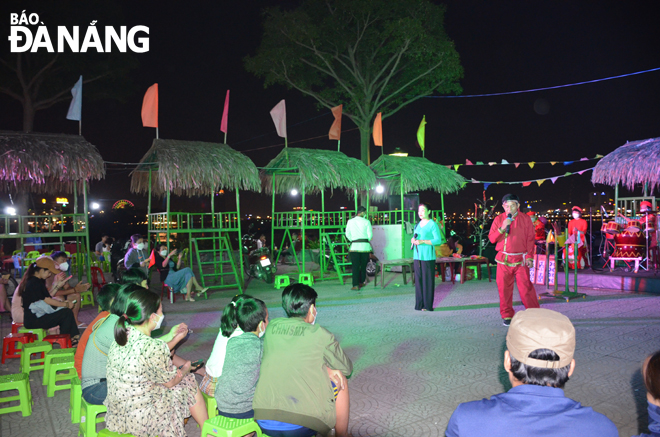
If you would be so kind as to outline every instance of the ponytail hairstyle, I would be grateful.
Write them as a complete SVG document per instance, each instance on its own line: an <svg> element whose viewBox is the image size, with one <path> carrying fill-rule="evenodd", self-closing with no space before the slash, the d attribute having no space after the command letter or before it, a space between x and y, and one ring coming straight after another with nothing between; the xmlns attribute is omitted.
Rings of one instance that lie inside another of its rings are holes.
<svg viewBox="0 0 660 437"><path fill-rule="evenodd" d="M261 300L256 298L249 297L243 299L236 304L236 319L239 327L245 332L252 332L257 330L259 324L263 321L265 321L268 313L265 303Z"/></svg>
<svg viewBox="0 0 660 437"><path fill-rule="evenodd" d="M125 313L119 319L116 323L114 331L115 340L119 346L125 346L127 342L127 325L132 326L139 326L149 319L152 314L157 312L161 304L161 298L156 294L141 287L139 289L130 294L127 300Z"/></svg>
<svg viewBox="0 0 660 437"><path fill-rule="evenodd" d="M248 298L253 299L250 295L242 294L240 295L236 295L232 300L223 310L221 320L221 332L223 336L229 338L235 330L238 325L237 318L237 307L240 301Z"/></svg>
<svg viewBox="0 0 660 437"><path fill-rule="evenodd" d="M144 288L137 284L125 284L120 287L116 294L112 304L110 308L110 312L116 316L120 317L126 312L126 308L128 297L134 292L140 290L144 290Z"/></svg>
<svg viewBox="0 0 660 437"><path fill-rule="evenodd" d="M36 262L32 262L29 266L22 278L20 283L18 287L18 296L22 296L27 284L28 279L33 276L37 271L42 270L46 270L45 268L37 267Z"/></svg>

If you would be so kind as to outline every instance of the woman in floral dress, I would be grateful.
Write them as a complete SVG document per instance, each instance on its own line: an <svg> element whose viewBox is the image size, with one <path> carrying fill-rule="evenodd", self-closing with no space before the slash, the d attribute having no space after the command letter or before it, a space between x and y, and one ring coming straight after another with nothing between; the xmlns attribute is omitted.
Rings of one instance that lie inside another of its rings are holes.
<svg viewBox="0 0 660 437"><path fill-rule="evenodd" d="M174 437L185 436L184 419L191 415L201 426L208 417L204 401L193 375L189 373L190 367L189 360L178 370L172 363L166 342L151 338L151 332L160 328L163 320L162 307L159 296L145 289L133 292L128 298L125 313L116 323L115 332L115 343L111 346L108 354L107 373L108 394L104 403L107 407L106 426L110 431L121 433L130 433L137 437Z"/></svg>

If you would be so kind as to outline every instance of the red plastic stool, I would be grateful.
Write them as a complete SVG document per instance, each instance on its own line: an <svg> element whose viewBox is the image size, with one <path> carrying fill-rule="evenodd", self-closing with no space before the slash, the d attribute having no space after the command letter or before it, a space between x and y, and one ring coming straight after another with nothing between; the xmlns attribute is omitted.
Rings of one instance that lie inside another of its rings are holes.
<svg viewBox="0 0 660 437"><path fill-rule="evenodd" d="M16 348L17 343L25 344L34 342L38 336L30 333L12 333L3 338L3 343L1 363L4 364L7 358L20 358L21 356L20 349Z"/></svg>
<svg viewBox="0 0 660 437"><path fill-rule="evenodd" d="M51 345L58 344L63 349L72 347L71 339L69 334L60 334L56 335L48 335L42 340L51 343Z"/></svg>
<svg viewBox="0 0 660 437"><path fill-rule="evenodd" d="M23 324L21 323L16 323L12 321L12 326L11 333L13 334L17 334L19 328L23 327Z"/></svg>
<svg viewBox="0 0 660 437"><path fill-rule="evenodd" d="M92 286L92 294L95 288L100 291L102 287L106 285L106 283L103 271L98 267L91 267L90 272L91 272ZM98 281L100 276L100 282Z"/></svg>

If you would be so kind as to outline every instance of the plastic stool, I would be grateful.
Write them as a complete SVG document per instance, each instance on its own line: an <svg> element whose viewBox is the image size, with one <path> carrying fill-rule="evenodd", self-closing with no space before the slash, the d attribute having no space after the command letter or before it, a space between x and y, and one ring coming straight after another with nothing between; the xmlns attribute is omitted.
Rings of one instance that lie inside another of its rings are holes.
<svg viewBox="0 0 660 437"><path fill-rule="evenodd" d="M74 348L66 348L64 349L53 349L46 354L44 363L45 365L43 377L43 385L48 385L50 365L55 358L70 356L74 358L76 349Z"/></svg>
<svg viewBox="0 0 660 437"><path fill-rule="evenodd" d="M57 335L49 335L44 337L43 341L49 342L53 346L58 343L61 349L70 348L72 347L71 339L69 334L59 334Z"/></svg>
<svg viewBox="0 0 660 437"><path fill-rule="evenodd" d="M298 278L298 282L309 286L313 286L314 282L313 274L309 273L300 273Z"/></svg>
<svg viewBox="0 0 660 437"><path fill-rule="evenodd" d="M96 431L96 424L106 421L104 417L97 418L98 414L106 413L107 409L105 405L97 405L89 404L81 395L81 409L80 418L79 433L84 437L95 437L98 435Z"/></svg>
<svg viewBox="0 0 660 437"><path fill-rule="evenodd" d="M24 373L5 375L0 376L0 392L14 390L18 390L18 396L0 397L0 402L4 402L19 401L19 405L1 408L0 409L0 414L3 414L20 411L23 417L30 416L32 412L32 400L31 391L29 383L29 376Z"/></svg>
<svg viewBox="0 0 660 437"><path fill-rule="evenodd" d="M111 431L107 429L102 429L104 430L99 431L98 436L101 437L134 437L133 434L120 434L116 432Z"/></svg>
<svg viewBox="0 0 660 437"><path fill-rule="evenodd" d="M289 276L285 275L279 275L275 277L275 285L274 283L275 288L279 290L281 288L290 285L290 280Z"/></svg>
<svg viewBox="0 0 660 437"><path fill-rule="evenodd" d="M20 358L21 356L20 350L21 350L23 344L34 342L36 340L36 336L32 334L28 333L23 333L19 334L10 334L3 338L3 343L1 363L5 365L5 360L8 358Z"/></svg>
<svg viewBox="0 0 660 437"><path fill-rule="evenodd" d="M46 368L45 367L45 355L52 350L52 346L50 343L41 341L25 344L23 347L23 351L21 355L21 360L20 369L22 373L28 374L32 371ZM31 357L32 354L40 354L41 356L36 359L32 360Z"/></svg>
<svg viewBox="0 0 660 437"><path fill-rule="evenodd" d="M70 405L69 409L71 416L71 422L75 424L80 423L81 411L81 404L82 394L81 381L77 376L72 379L71 383L70 400Z"/></svg>
<svg viewBox="0 0 660 437"><path fill-rule="evenodd" d="M208 418L212 418L218 415L217 402L214 396L210 396L200 390L204 399L207 408Z"/></svg>
<svg viewBox="0 0 660 437"><path fill-rule="evenodd" d="M38 328L29 328L21 327L18 329L18 333L31 333L37 335L39 341L42 341L48 334L47 330Z"/></svg>
<svg viewBox="0 0 660 437"><path fill-rule="evenodd" d="M18 331L20 327L23 327L23 324L21 323L16 323L12 321L12 326L11 333L16 334L20 332Z"/></svg>
<svg viewBox="0 0 660 437"><path fill-rule="evenodd" d="M234 419L218 415L213 418L206 420L202 428L201 435L206 437L208 434L219 437L230 437L243 436L252 432L256 432L256 437L261 437L262 433L260 428L254 419Z"/></svg>
<svg viewBox="0 0 660 437"><path fill-rule="evenodd" d="M94 303L93 292L88 290L89 291L84 291L80 293L81 297L80 307L82 308L86 305L90 305L94 306Z"/></svg>
<svg viewBox="0 0 660 437"><path fill-rule="evenodd" d="M71 388L71 380L75 377L77 377L77 372L74 366L74 357L69 355L55 358L51 360L49 368L44 371L48 372L47 391L47 397L53 397L56 391L63 390ZM57 385L57 381L69 381L66 383L61 385ZM56 373L59 371L64 373Z"/></svg>

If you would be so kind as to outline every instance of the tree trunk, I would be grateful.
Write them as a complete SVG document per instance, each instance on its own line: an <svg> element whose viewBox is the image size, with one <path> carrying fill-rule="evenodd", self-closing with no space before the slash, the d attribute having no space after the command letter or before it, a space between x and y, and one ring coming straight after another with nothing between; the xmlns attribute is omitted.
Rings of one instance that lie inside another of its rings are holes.
<svg viewBox="0 0 660 437"><path fill-rule="evenodd" d="M23 102L23 132L29 132L33 131L35 113L36 111L34 108L32 100L29 98L25 98Z"/></svg>
<svg viewBox="0 0 660 437"><path fill-rule="evenodd" d="M370 154L370 145L371 129L368 123L358 126L360 131L361 151L361 159L368 167L371 163Z"/></svg>

